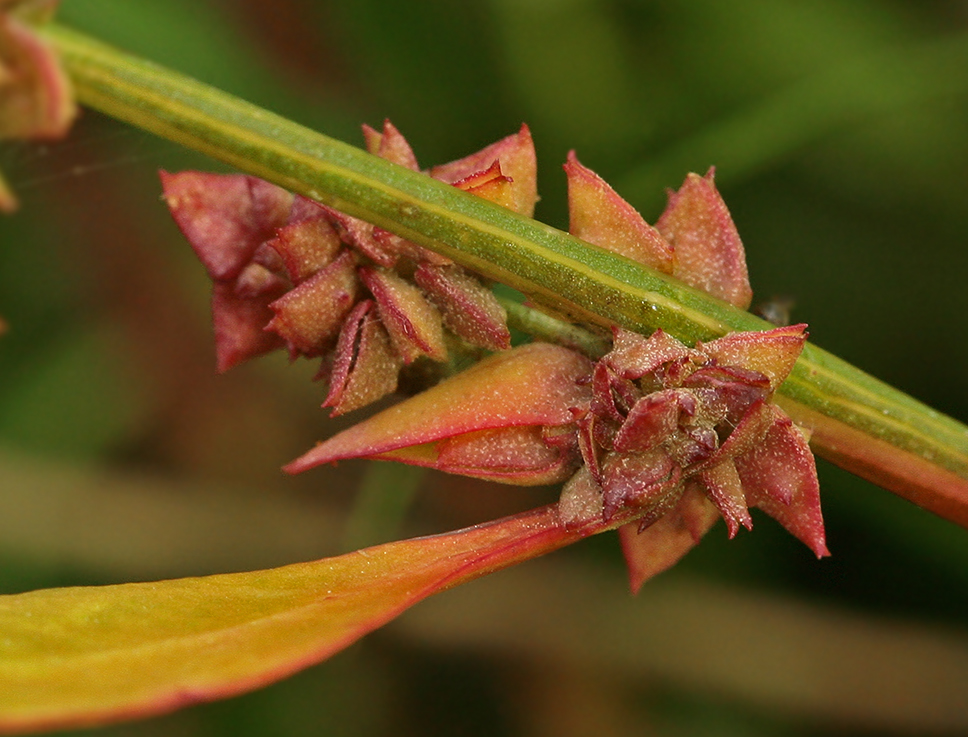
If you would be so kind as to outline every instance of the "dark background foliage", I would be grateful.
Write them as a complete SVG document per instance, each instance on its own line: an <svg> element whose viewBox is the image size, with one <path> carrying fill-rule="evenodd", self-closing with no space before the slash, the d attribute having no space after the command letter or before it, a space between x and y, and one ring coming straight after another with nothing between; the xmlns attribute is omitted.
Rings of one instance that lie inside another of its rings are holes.
<svg viewBox="0 0 968 737"><path fill-rule="evenodd" d="M424 166L457 158L529 122L539 153L539 219L565 227L563 160L570 147L653 221L664 204L664 189L711 165L743 237L757 300L792 299L794 320L808 322L815 342L956 418L968 418L965 278L968 274L968 8L955 0L730 0L557 0L311 2L307 0L63 0L62 20L349 142L360 142L359 124L390 118L408 136ZM0 591L245 570L333 554L352 544L456 528L553 500L554 490L525 490L354 464L287 479L277 468L341 426L316 408L324 389L309 382L316 367L275 356L216 377L210 343L206 280L160 203L156 169L219 166L88 111L68 140L48 145L3 144L0 162L24 203L16 217L0 221L0 311L11 328L0 341ZM434 599L327 663L258 693L139 724L108 728L104 734L565 735L602 734L719 735L927 733L968 730L968 533L826 464L820 470L832 558L819 562L765 516L731 542L720 525L677 569L628 597L615 538L609 535ZM407 485L418 488L399 525L392 520Z"/></svg>

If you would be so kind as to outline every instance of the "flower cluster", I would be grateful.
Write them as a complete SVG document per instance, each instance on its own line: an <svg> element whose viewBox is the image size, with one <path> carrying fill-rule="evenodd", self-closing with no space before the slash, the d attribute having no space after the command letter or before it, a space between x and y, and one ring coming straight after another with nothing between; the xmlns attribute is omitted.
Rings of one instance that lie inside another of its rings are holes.
<svg viewBox="0 0 968 737"><path fill-rule="evenodd" d="M567 348L537 343L504 352L321 443L286 468L293 473L348 458L392 460L480 478L524 485L549 484L567 479L558 509L564 525L581 525L595 519L638 519L620 530L634 585L672 565L700 539L719 517L724 518L731 538L741 526L752 528L748 506L764 509L820 556L827 554L815 466L805 436L769 399L795 363L805 340L804 325L759 332L734 333L691 349L660 330L648 338L616 330L614 349L595 364Z"/></svg>
<svg viewBox="0 0 968 737"><path fill-rule="evenodd" d="M678 561L721 516L732 539L741 526L752 529L749 507L760 507L820 556L827 555L815 464L805 436L770 399L795 364L806 338L804 324L760 332L733 333L691 349L659 330L648 338L617 330L613 350L597 363L590 378L591 397L576 409L576 439L584 464L563 489L560 511L564 522L575 525L595 515L610 520L631 507L643 510L643 515L620 531L634 586Z"/></svg>
<svg viewBox="0 0 968 737"><path fill-rule="evenodd" d="M660 329L648 338L616 328L612 350L596 363L564 347L536 343L504 352L325 441L286 467L291 473L350 458L392 460L480 478L525 485L566 481L558 508L562 524L578 527L597 521L619 526L633 588L676 562L722 517L732 538L740 527L751 528L750 506L763 509L820 556L827 555L815 465L804 434L770 399L792 369L807 337L804 324L761 332L734 333L690 348ZM581 165L572 152L565 166L569 185L570 231L583 239L673 275L739 307L748 307L751 297L742 244L727 209L715 188L712 171L705 177L689 175L653 228L598 175Z"/></svg>
<svg viewBox="0 0 968 737"><path fill-rule="evenodd" d="M166 198L175 217L215 281L213 304L220 369L275 347L288 346L291 355L320 356L331 387L325 404L339 414L394 391L400 367L422 357L440 361L447 357L444 328L475 345L498 352L469 369L334 436L286 467L291 473L350 458L392 460L505 483L529 485L565 482L558 508L560 523L569 528L617 526L620 532L634 587L679 560L722 516L730 536L752 525L749 507L761 507L820 556L827 554L814 461L805 436L770 399L792 369L807 338L804 325L728 335L690 348L661 330L647 337L615 328L612 349L596 363L566 347L537 343L511 349L503 312L483 283L448 260L371 225L249 177L186 173L163 176ZM653 226L571 152L566 163L571 234L673 276L740 308L749 307L751 295L742 243L710 172L703 178L691 173ZM520 132L460 161L430 170L430 175L530 216L536 199L533 148L526 126ZM369 151L416 170L414 154L401 135L387 122L382 133L364 128Z"/></svg>
<svg viewBox="0 0 968 737"><path fill-rule="evenodd" d="M511 347L504 309L480 279L448 259L375 226L250 176L205 174L193 171L162 175L165 198L176 221L214 281L212 307L219 369L223 371L248 358L286 346L291 356L322 357L321 377L329 379L329 393L324 403L335 415L359 408L396 390L400 368L422 358L443 362L448 359L447 332L487 351ZM534 147L525 125L520 131L466 158L430 169L430 176L530 216L537 198ZM403 136L387 120L381 132L363 127L369 152L418 171L417 159Z"/></svg>

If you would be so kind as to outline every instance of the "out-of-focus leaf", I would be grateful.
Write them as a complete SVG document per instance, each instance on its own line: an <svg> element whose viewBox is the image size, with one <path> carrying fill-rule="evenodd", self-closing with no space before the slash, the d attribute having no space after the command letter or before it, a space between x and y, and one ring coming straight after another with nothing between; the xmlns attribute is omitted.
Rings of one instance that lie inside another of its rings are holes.
<svg viewBox="0 0 968 737"><path fill-rule="evenodd" d="M93 724L154 714L247 691L279 679L335 653L429 595L554 549L606 528L602 523L566 530L554 505L453 533L392 543L320 561L255 572L102 587L54 589L0 597L0 731L24 731Z"/></svg>
<svg viewBox="0 0 968 737"><path fill-rule="evenodd" d="M701 170L713 160L723 176L719 185L734 184L777 166L812 143L851 126L868 126L907 108L916 107L954 95L963 95L968 83L964 61L968 51L968 40L963 32L943 37L879 49L819 70L716 119L634 167L612 184L636 205L655 200L664 185L675 182L682 170Z"/></svg>
<svg viewBox="0 0 968 737"><path fill-rule="evenodd" d="M645 105L639 106L641 81L633 76L624 55L626 48L625 39L604 4L585 0L552 3L529 0L501 0L492 3L492 10L502 49L508 84L519 98L528 120L581 150L618 150L635 136L643 136L652 124Z"/></svg>
<svg viewBox="0 0 968 737"><path fill-rule="evenodd" d="M177 61L182 67L213 81L224 88L252 95L261 92L277 100L286 96L277 81L272 80L257 56L238 41L237 28L229 24L224 10L220 12L212 4L171 0L164 2L128 3L115 0L89 0L83 3L63 3L57 18L79 28L95 30L101 38L124 47L141 49L147 56L162 63Z"/></svg>
<svg viewBox="0 0 968 737"><path fill-rule="evenodd" d="M123 352L123 338L112 325L100 325L60 340L37 360L31 372L20 377L16 384L0 387L0 441L31 449L60 452L76 457L87 457L101 453L128 436L146 420L151 408L140 381Z"/></svg>
<svg viewBox="0 0 968 737"><path fill-rule="evenodd" d="M398 537L405 514L413 502L416 493L426 474L423 468L392 463L373 462L369 464L358 490L352 513L347 523L343 539L343 549L349 551Z"/></svg>
<svg viewBox="0 0 968 737"><path fill-rule="evenodd" d="M456 3L445 0L426 0L420 3L394 3L383 0L357 0L351 3L306 3L318 12L320 25L336 27L340 45L355 74L367 84L367 94L376 98L376 120L388 115L408 133L408 138L428 161L466 150L468 140L489 141L508 126L519 124L523 118L516 111L509 117L502 105L502 91L492 71L495 64L487 40L487 8L482 3ZM411 134L414 122L422 129Z"/></svg>
<svg viewBox="0 0 968 737"><path fill-rule="evenodd" d="M67 77L60 67L57 55L29 28L7 13L0 17L0 131L1 138L49 139L62 137L68 130L77 110Z"/></svg>

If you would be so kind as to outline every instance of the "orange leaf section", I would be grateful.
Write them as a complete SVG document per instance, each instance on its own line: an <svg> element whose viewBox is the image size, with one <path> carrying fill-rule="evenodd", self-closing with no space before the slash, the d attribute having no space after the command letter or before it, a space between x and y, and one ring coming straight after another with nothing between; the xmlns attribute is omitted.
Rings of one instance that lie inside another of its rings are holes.
<svg viewBox="0 0 968 737"><path fill-rule="evenodd" d="M513 186L512 180L503 174L499 162L495 161L488 169L478 172L453 183L455 187L510 209L514 209L515 205Z"/></svg>
<svg viewBox="0 0 968 737"><path fill-rule="evenodd" d="M570 219L569 232L581 239L649 266L665 273L672 273L674 265L672 248L657 230L648 224L641 215L599 176L579 162L574 151L570 151L564 167L567 176Z"/></svg>
<svg viewBox="0 0 968 737"><path fill-rule="evenodd" d="M511 183L513 210L528 217L533 215L535 203L538 201L536 175L536 157L533 143L528 125L523 125L518 133L506 137L473 154L458 160L431 168L430 175L435 178L452 184L491 167L497 161L502 173Z"/></svg>
<svg viewBox="0 0 968 737"><path fill-rule="evenodd" d="M551 551L607 528L603 523L566 530L554 505L509 518L443 535L391 543L324 560L255 572L102 587L54 589L0 597L0 733L23 732L92 725L164 713L195 703L227 697L258 688L331 656L424 598L442 590Z"/></svg>
<svg viewBox="0 0 968 737"><path fill-rule="evenodd" d="M437 461L437 449L425 445L468 433L501 428L563 425L574 421L569 407L579 405L588 390L576 384L576 379L591 372L591 362L574 352L551 344L535 343L493 355L430 389L389 408L328 439L285 467L288 472L297 473L325 463L359 457L389 457L421 465L434 465ZM411 451L425 452L426 458L415 457Z"/></svg>

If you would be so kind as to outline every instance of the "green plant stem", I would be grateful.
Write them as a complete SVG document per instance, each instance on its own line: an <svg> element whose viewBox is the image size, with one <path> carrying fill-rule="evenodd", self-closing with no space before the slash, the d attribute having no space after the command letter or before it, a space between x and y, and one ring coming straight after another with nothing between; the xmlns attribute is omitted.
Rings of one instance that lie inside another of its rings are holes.
<svg viewBox="0 0 968 737"><path fill-rule="evenodd" d="M313 131L187 77L116 50L63 27L51 25L43 33L58 48L82 103L415 241L526 294L531 301L582 322L646 332L661 328L687 342L711 339L731 331L769 329L770 324L659 273L581 241L565 233ZM808 343L790 378L781 386L781 404L796 421L813 432L812 445L819 454L968 528L968 428Z"/></svg>
<svg viewBox="0 0 968 737"><path fill-rule="evenodd" d="M611 339L594 333L583 327L560 320L510 299L498 296L498 299L507 312L507 322L509 326L543 341L555 343L572 348L594 359L602 358L611 348Z"/></svg>

